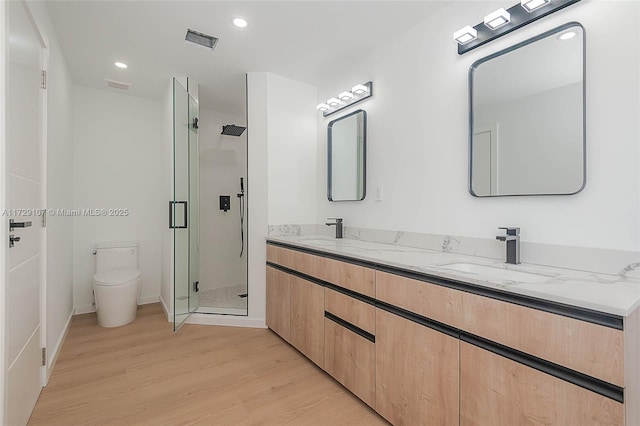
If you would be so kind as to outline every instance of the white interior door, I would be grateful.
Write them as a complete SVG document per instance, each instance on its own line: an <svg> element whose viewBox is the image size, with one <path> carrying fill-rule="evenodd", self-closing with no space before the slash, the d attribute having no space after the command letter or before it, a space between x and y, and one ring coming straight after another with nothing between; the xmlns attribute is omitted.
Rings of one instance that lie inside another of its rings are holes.
<svg viewBox="0 0 640 426"><path fill-rule="evenodd" d="M24 1L5 2L8 27L8 37L6 93L6 176L6 210L3 219L11 241L2 241L7 245L5 263L5 369L5 425L22 425L27 423L43 385L42 348L43 324L42 317L44 250L44 230L40 216L44 208L44 184L46 176L44 172L44 119L46 100L42 74L44 68L46 48L44 38L38 29L27 5ZM11 230L10 219L19 226Z"/></svg>
<svg viewBox="0 0 640 426"><path fill-rule="evenodd" d="M498 173L497 150L497 124L490 126L486 126L476 125L476 131L473 136L472 162L471 179L473 192L479 196L486 196L498 194L498 184L497 179Z"/></svg>

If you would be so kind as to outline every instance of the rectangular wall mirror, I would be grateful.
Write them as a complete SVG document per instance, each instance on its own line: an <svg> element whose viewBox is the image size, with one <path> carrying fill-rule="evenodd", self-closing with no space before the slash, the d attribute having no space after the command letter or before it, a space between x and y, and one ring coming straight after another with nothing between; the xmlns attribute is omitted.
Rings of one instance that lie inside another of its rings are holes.
<svg viewBox="0 0 640 426"><path fill-rule="evenodd" d="M584 29L579 23L568 23L524 42L474 62L469 73L470 101L470 124L469 189L472 195L480 197L522 195L569 195L581 191L585 184L585 53Z"/></svg>
<svg viewBox="0 0 640 426"><path fill-rule="evenodd" d="M366 183L366 112L361 109L332 121L328 125L328 201L355 201L364 200L366 193L365 187Z"/></svg>

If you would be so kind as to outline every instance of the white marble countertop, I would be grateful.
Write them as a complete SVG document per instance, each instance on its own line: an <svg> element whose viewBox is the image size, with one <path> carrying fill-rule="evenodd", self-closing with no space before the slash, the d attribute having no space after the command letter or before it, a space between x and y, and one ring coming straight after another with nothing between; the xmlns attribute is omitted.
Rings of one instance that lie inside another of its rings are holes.
<svg viewBox="0 0 640 426"><path fill-rule="evenodd" d="M269 236L266 241L280 242L296 246L403 269L524 295L621 316L629 316L640 304L640 279L627 277L622 275L610 275L530 264L509 265L495 259L451 253L387 244L350 239L336 239L321 235L303 235L299 236Z"/></svg>

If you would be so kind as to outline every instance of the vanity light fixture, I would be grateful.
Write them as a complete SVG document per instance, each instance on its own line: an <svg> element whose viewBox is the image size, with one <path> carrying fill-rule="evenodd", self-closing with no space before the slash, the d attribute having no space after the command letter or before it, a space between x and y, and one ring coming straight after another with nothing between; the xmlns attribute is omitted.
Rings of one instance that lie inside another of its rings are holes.
<svg viewBox="0 0 640 426"><path fill-rule="evenodd" d="M581 0L520 0L517 4L507 9L501 8L485 16L483 22L472 27L467 26L459 30L454 33L454 39L458 44L458 54L461 55L544 17L580 1ZM472 33L469 29L475 30Z"/></svg>
<svg viewBox="0 0 640 426"><path fill-rule="evenodd" d="M354 95L353 93L345 91L345 92L340 93L338 96L339 99L343 101L348 101L352 99L353 99Z"/></svg>
<svg viewBox="0 0 640 426"><path fill-rule="evenodd" d="M453 33L454 40L461 45L463 45L477 38L477 30L468 25Z"/></svg>
<svg viewBox="0 0 640 426"><path fill-rule="evenodd" d="M521 0L521 6L528 12L532 12L548 4L549 4L550 0Z"/></svg>
<svg viewBox="0 0 640 426"><path fill-rule="evenodd" d="M115 62L114 65L119 68L124 69L128 68L128 65L122 62Z"/></svg>
<svg viewBox="0 0 640 426"><path fill-rule="evenodd" d="M485 26L486 26L492 30L495 30L509 23L511 18L511 14L504 9L505 8L501 8L489 14L484 17L484 22Z"/></svg>
<svg viewBox="0 0 640 426"><path fill-rule="evenodd" d="M367 86L359 84L359 85L354 86L352 89L352 93L355 95L361 95L365 94L369 92L369 88Z"/></svg>
<svg viewBox="0 0 640 426"><path fill-rule="evenodd" d="M350 106L366 99L372 96L373 84L370 80L369 82L363 84L359 84L352 87L351 91L342 91L337 97L333 97L329 99L324 103L317 104L317 110L322 112L324 117L325 117Z"/></svg>

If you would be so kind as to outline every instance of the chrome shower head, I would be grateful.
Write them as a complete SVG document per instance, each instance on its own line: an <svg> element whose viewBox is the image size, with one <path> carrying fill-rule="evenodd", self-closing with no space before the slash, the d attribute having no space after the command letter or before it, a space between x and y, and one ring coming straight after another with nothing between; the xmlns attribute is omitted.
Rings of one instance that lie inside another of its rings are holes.
<svg viewBox="0 0 640 426"><path fill-rule="evenodd" d="M239 126L231 124L227 125L223 125L221 134L224 135L235 136L237 137L242 135L242 134L246 129L246 127Z"/></svg>

